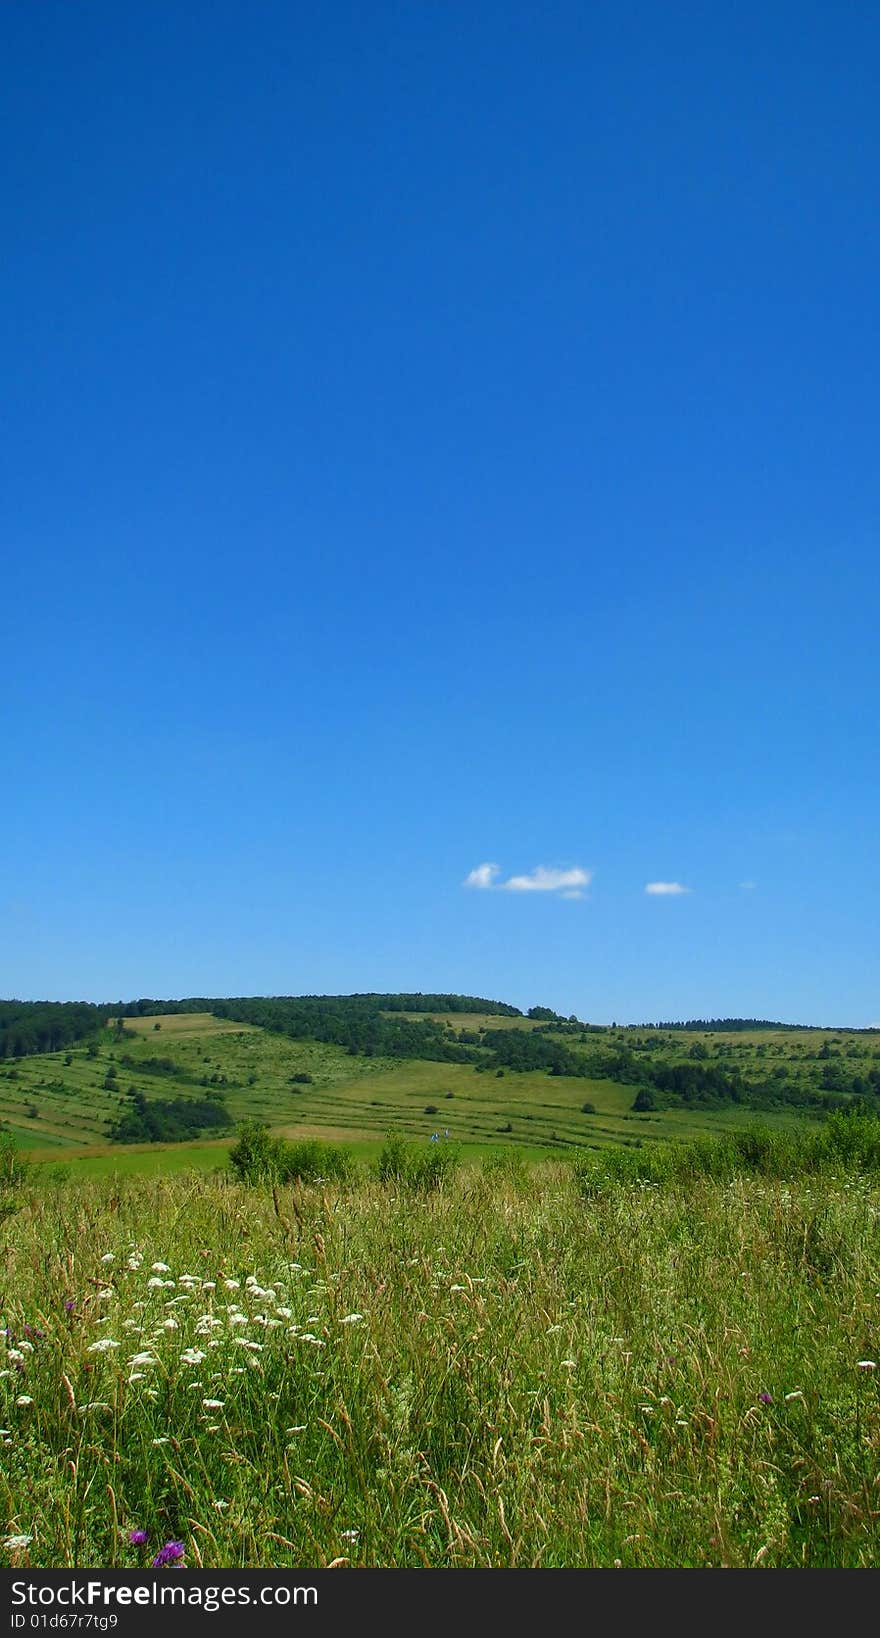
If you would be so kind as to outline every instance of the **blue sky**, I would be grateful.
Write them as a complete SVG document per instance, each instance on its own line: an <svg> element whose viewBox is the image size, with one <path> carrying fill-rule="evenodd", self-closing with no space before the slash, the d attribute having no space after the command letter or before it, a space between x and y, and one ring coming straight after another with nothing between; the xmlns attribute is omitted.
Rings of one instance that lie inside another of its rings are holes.
<svg viewBox="0 0 880 1638"><path fill-rule="evenodd" d="M370 4L178 0L173 4L11 0L0 17L4 63L2 564L3 844L0 868L0 995L65 999L449 988L558 1009L600 1022L737 1014L856 1026L880 1021L878 695L880 17L860 4Z"/></svg>

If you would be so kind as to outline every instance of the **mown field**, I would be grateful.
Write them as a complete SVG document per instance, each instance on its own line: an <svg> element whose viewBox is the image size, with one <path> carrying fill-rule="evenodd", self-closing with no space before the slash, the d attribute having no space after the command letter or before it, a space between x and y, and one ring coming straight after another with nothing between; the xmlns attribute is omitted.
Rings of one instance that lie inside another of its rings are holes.
<svg viewBox="0 0 880 1638"><path fill-rule="evenodd" d="M233 1134L185 1143L122 1146L109 1143L110 1124L119 1114L129 1088L135 1085L146 1098L204 1098L207 1092L222 1096L232 1122L258 1118L289 1137L311 1136L349 1141L365 1156L373 1155L389 1127L428 1140L433 1131L463 1145L467 1154L512 1146L533 1157L589 1146L640 1142L740 1127L755 1117L743 1108L686 1108L634 1113L634 1087L609 1078L550 1076L542 1070L477 1073L472 1064L361 1056L334 1044L298 1040L203 1013L124 1019L124 1034L109 1028L89 1043L78 1042L65 1051L5 1060L0 1067L0 1124L40 1160L86 1168L90 1173L221 1165ZM665 1063L689 1062L698 1053L708 1062L733 1067L748 1076L782 1074L792 1082L815 1086L880 1062L880 1042L875 1034L859 1032L761 1030L730 1033L609 1029L565 1036L566 1048L582 1057L615 1050L659 1054ZM456 1013L439 1015L450 1030L478 1040L481 1029L535 1030L530 1019ZM760 1116L770 1125L788 1126L804 1118L802 1110L771 1109Z"/></svg>
<svg viewBox="0 0 880 1638"><path fill-rule="evenodd" d="M511 1154L457 1169L430 1193L362 1171L347 1186L260 1188L202 1175L58 1183L34 1167L2 1228L0 1561L11 1566L147 1566L159 1552L188 1566L874 1567L880 1516L880 1134L848 1153L846 1120L822 1169L705 1174L709 1151L669 1174L585 1173L560 1158L527 1169ZM656 1147L606 1152L610 1163L665 1153Z"/></svg>

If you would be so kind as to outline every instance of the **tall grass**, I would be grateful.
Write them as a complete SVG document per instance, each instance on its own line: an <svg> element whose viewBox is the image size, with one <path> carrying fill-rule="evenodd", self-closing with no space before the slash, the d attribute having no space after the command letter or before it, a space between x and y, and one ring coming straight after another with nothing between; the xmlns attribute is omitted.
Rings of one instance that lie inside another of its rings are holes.
<svg viewBox="0 0 880 1638"><path fill-rule="evenodd" d="M229 1178L190 1177L37 1187L25 1180L19 1212L2 1226L2 1324L8 1328L0 1384L0 1527L7 1541L31 1541L0 1549L4 1564L107 1567L147 1563L166 1540L183 1542L186 1564L212 1566L722 1566L869 1566L877 1563L880 1459L880 1177L838 1147L835 1162L779 1177L772 1166L689 1165L654 1188L619 1172L584 1198L585 1166L459 1168L430 1188L411 1187L400 1172L333 1183L248 1186ZM634 1150L620 1164L641 1165L650 1151Z"/></svg>
<svg viewBox="0 0 880 1638"><path fill-rule="evenodd" d="M791 1179L814 1175L852 1173L880 1174L880 1120L872 1115L835 1113L822 1124L780 1129L758 1124L718 1136L704 1136L679 1143L653 1142L648 1145L581 1153L574 1162L581 1193L588 1198L611 1187L638 1184L667 1185L702 1178L729 1180L740 1174L755 1174L768 1178Z"/></svg>

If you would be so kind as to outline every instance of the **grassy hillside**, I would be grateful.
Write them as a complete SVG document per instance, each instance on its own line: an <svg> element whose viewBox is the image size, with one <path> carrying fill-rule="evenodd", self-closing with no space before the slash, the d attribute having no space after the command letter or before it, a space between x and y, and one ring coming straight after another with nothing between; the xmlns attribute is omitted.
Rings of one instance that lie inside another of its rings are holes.
<svg viewBox="0 0 880 1638"><path fill-rule="evenodd" d="M858 1096L880 1108L880 1038L876 1033L778 1029L733 1030L605 1029L486 1013L412 1014L413 1022L430 1019L436 1032L424 1038L468 1055L465 1062L382 1056L329 1041L300 1038L205 1012L182 1011L164 1015L130 1016L59 1052L6 1059L0 1065L0 1122L26 1150L46 1160L88 1162L88 1170L178 1169L187 1162L209 1168L222 1163L236 1123L255 1118L290 1137L345 1139L369 1155L390 1128L427 1141L434 1131L465 1146L466 1153L513 1146L532 1156L737 1128L755 1119L748 1105L699 1097L686 1103L655 1089L650 1077L672 1069L740 1086L747 1095L771 1100L760 1116L771 1125L786 1126ZM203 1128L185 1145L158 1143L150 1150L111 1142L114 1126L131 1107L132 1089L151 1108L181 1100L188 1108L212 1098L226 1111L229 1135ZM564 1053L556 1069L497 1067L506 1041L516 1062L520 1047L536 1054ZM659 1106L639 1113L632 1106L645 1084Z"/></svg>
<svg viewBox="0 0 880 1638"><path fill-rule="evenodd" d="M204 1015L185 1014L125 1021L123 1034L107 1029L96 1042L57 1054L27 1057L0 1071L0 1116L22 1145L42 1156L67 1160L107 1148L110 1122L118 1117L129 1087L137 1086L147 1098L202 1098L208 1090L222 1095L233 1121L256 1117L289 1136L319 1136L376 1144L391 1126L426 1140L435 1130L469 1146L517 1146L535 1153L610 1142L632 1142L670 1134L685 1136L746 1122L749 1113L738 1110L673 1110L641 1115L632 1112L633 1087L612 1081L550 1076L545 1071L477 1073L474 1065L358 1057L333 1044L301 1041ZM222 1160L223 1144L197 1142L190 1147L192 1164L215 1165ZM107 1163L131 1170L134 1161L123 1146L114 1146ZM498 1020L463 1016L454 1022L471 1034ZM154 1156L164 1169L170 1148L159 1145ZM784 1124L795 1117L778 1111L766 1118ZM509 1019L506 1026L535 1029L528 1020ZM170 1062L174 1072L152 1073L155 1063ZM605 1039L590 1036L589 1051ZM595 1113L583 1113L583 1103L592 1103ZM574 1051L589 1050L575 1041ZM740 1053L749 1045L737 1040Z"/></svg>

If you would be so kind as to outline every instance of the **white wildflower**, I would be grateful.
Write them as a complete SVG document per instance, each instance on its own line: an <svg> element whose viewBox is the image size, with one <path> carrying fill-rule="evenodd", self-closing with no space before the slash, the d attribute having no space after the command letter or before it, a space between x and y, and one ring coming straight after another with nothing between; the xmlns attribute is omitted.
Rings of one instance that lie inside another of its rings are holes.
<svg viewBox="0 0 880 1638"><path fill-rule="evenodd" d="M154 1273L161 1274L170 1273L170 1266L162 1262L157 1261L152 1265L152 1270Z"/></svg>
<svg viewBox="0 0 880 1638"><path fill-rule="evenodd" d="M216 1399L206 1399L208 1398L202 1400L202 1404L205 1409L218 1409L223 1408L225 1401Z"/></svg>
<svg viewBox="0 0 880 1638"><path fill-rule="evenodd" d="M86 1351L100 1353L107 1352L120 1346L120 1343L108 1337L104 1337L89 1345Z"/></svg>
<svg viewBox="0 0 880 1638"><path fill-rule="evenodd" d="M29 1546L34 1539L32 1535L24 1534L10 1535L3 1540L3 1547L9 1551L21 1550Z"/></svg>
<svg viewBox="0 0 880 1638"><path fill-rule="evenodd" d="M364 1319L363 1314L355 1312L346 1315L341 1319L341 1324L346 1325L361 1323Z"/></svg>
<svg viewBox="0 0 880 1638"><path fill-rule="evenodd" d="M34 1403L32 1396L22 1394L17 1397L15 1402L17 1407L26 1407Z"/></svg>

